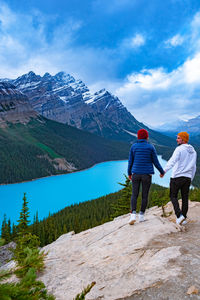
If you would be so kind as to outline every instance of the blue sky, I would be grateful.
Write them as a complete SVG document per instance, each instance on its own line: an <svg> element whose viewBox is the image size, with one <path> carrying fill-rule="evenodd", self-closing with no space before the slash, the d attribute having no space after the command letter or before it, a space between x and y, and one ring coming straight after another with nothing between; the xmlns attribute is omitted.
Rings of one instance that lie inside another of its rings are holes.
<svg viewBox="0 0 200 300"><path fill-rule="evenodd" d="M119 97L122 102L139 121L155 126L167 122L195 117L200 114L200 0L89 0L39 0L10 0L0 1L0 78L14 78L32 70L36 73L42 75L47 71L53 75L62 70L85 82L93 92L105 88Z"/></svg>

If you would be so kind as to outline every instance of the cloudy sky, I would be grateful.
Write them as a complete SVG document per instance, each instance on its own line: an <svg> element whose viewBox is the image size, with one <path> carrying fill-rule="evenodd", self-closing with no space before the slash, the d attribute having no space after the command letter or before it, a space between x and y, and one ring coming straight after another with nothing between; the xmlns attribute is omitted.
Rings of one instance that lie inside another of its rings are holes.
<svg viewBox="0 0 200 300"><path fill-rule="evenodd" d="M31 70L38 74L43 75L46 71L53 75L57 72L64 71L85 82L93 92L105 88L119 97L122 102L139 121L155 126L180 119L187 119L200 115L200 0L194 0L69 0L0 0L0 78L15 78Z"/></svg>

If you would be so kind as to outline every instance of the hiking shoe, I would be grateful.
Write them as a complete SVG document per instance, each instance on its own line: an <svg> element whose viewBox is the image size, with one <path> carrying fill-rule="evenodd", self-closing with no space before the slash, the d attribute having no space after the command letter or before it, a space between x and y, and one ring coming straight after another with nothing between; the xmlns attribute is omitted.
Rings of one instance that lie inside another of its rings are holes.
<svg viewBox="0 0 200 300"><path fill-rule="evenodd" d="M136 213L131 213L130 219L129 220L129 224L132 225L136 222Z"/></svg>
<svg viewBox="0 0 200 300"><path fill-rule="evenodd" d="M182 225L182 224L185 219L186 218L182 215L180 215L180 217L176 219L176 224L181 225Z"/></svg>
<svg viewBox="0 0 200 300"><path fill-rule="evenodd" d="M144 222L145 221L144 216L144 214L139 214L139 222Z"/></svg>

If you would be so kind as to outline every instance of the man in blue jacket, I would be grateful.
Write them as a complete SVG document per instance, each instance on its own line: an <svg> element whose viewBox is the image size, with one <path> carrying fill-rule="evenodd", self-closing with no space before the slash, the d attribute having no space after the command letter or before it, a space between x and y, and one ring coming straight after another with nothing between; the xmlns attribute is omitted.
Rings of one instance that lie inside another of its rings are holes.
<svg viewBox="0 0 200 300"><path fill-rule="evenodd" d="M144 129L140 129L137 133L137 138L138 138L137 142L133 144L130 150L128 165L128 174L129 180L132 180L132 186L131 209L131 214L129 222L130 226L134 224L136 220L136 215L137 199L139 194L140 184L142 184L142 200L141 207L139 215L139 222L144 221L144 215L148 202L148 195L151 184L152 174L154 174L154 170L153 165L159 170L160 174L164 175L164 171L160 164L158 160L156 151L153 145L148 142L148 131Z"/></svg>

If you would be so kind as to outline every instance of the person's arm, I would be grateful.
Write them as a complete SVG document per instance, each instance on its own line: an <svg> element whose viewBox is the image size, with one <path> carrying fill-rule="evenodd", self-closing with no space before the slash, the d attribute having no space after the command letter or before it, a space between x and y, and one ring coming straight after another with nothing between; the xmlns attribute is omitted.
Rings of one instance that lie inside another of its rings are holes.
<svg viewBox="0 0 200 300"><path fill-rule="evenodd" d="M177 147L173 153L173 154L169 160L168 161L164 169L165 173L166 172L172 168L173 168L176 163L179 159L180 155L179 147Z"/></svg>
<svg viewBox="0 0 200 300"><path fill-rule="evenodd" d="M132 172L131 171L134 159L134 154L133 147L131 147L129 155L128 166L128 176L131 176L132 174ZM129 178L130 180L130 177Z"/></svg>
<svg viewBox="0 0 200 300"><path fill-rule="evenodd" d="M152 155L153 163L155 166L159 171L163 176L165 173L162 167L159 162L157 155L156 150L154 146L152 146Z"/></svg>
<svg viewBox="0 0 200 300"><path fill-rule="evenodd" d="M194 164L193 162L192 176L191 180L193 180L194 177L196 172L196 163L197 155L195 152Z"/></svg>

